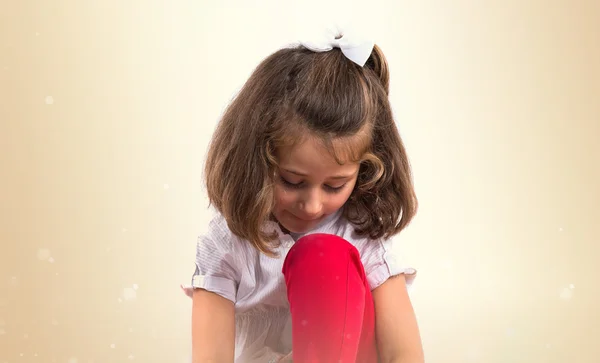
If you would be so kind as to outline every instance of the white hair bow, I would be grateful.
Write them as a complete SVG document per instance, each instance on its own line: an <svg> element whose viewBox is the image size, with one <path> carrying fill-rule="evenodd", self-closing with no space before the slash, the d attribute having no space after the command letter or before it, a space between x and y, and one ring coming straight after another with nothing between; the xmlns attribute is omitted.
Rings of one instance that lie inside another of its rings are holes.
<svg viewBox="0 0 600 363"><path fill-rule="evenodd" d="M314 26L309 29L304 28L299 37L300 44L313 51L318 52L330 51L334 48L340 48L343 54L349 59L360 66L363 67L370 56L375 44L375 42L362 33L355 27L349 25L331 24L326 26Z"/></svg>

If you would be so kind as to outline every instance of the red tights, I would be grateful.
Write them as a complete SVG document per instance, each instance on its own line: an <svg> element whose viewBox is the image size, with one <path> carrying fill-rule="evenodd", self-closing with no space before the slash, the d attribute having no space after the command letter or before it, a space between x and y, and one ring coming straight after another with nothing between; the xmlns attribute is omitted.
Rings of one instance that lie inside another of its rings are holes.
<svg viewBox="0 0 600 363"><path fill-rule="evenodd" d="M337 236L325 234L312 234L299 239L287 254L283 267L292 320L293 363L377 363L377 354L375 335L375 315L373 301L369 285L357 249L345 240Z"/></svg>

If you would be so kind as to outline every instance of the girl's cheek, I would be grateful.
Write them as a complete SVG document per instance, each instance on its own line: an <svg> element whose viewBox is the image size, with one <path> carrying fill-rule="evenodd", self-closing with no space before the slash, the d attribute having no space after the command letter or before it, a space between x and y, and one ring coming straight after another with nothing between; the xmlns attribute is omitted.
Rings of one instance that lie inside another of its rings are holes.
<svg viewBox="0 0 600 363"><path fill-rule="evenodd" d="M293 199L294 198L293 193L280 186L276 186L275 191L275 199L278 204L283 204L290 203Z"/></svg>

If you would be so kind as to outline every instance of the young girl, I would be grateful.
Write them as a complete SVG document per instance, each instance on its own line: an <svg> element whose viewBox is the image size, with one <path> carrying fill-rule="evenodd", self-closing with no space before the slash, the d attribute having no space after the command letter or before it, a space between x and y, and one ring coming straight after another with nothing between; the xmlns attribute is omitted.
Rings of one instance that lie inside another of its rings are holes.
<svg viewBox="0 0 600 363"><path fill-rule="evenodd" d="M316 39L276 51L260 63L222 117L211 142L205 169L207 188L211 203L219 213L197 244L196 268L190 288L184 289L193 300L192 319L192 362L281 362L285 361L304 362L423 362L423 355L417 324L406 289L417 271L401 264L391 247L391 239L409 224L417 208L408 159L394 121L388 98L389 74L386 60L379 46L332 27Z"/></svg>

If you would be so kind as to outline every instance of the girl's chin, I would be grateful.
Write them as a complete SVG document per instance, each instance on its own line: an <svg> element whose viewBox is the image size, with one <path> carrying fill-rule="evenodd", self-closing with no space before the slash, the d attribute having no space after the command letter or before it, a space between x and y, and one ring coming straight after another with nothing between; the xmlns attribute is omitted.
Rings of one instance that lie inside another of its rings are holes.
<svg viewBox="0 0 600 363"><path fill-rule="evenodd" d="M307 221L297 217L290 213L286 211L285 216L279 223L287 232L296 233L304 233L309 231L317 225L321 220L325 217L323 216L315 220Z"/></svg>

